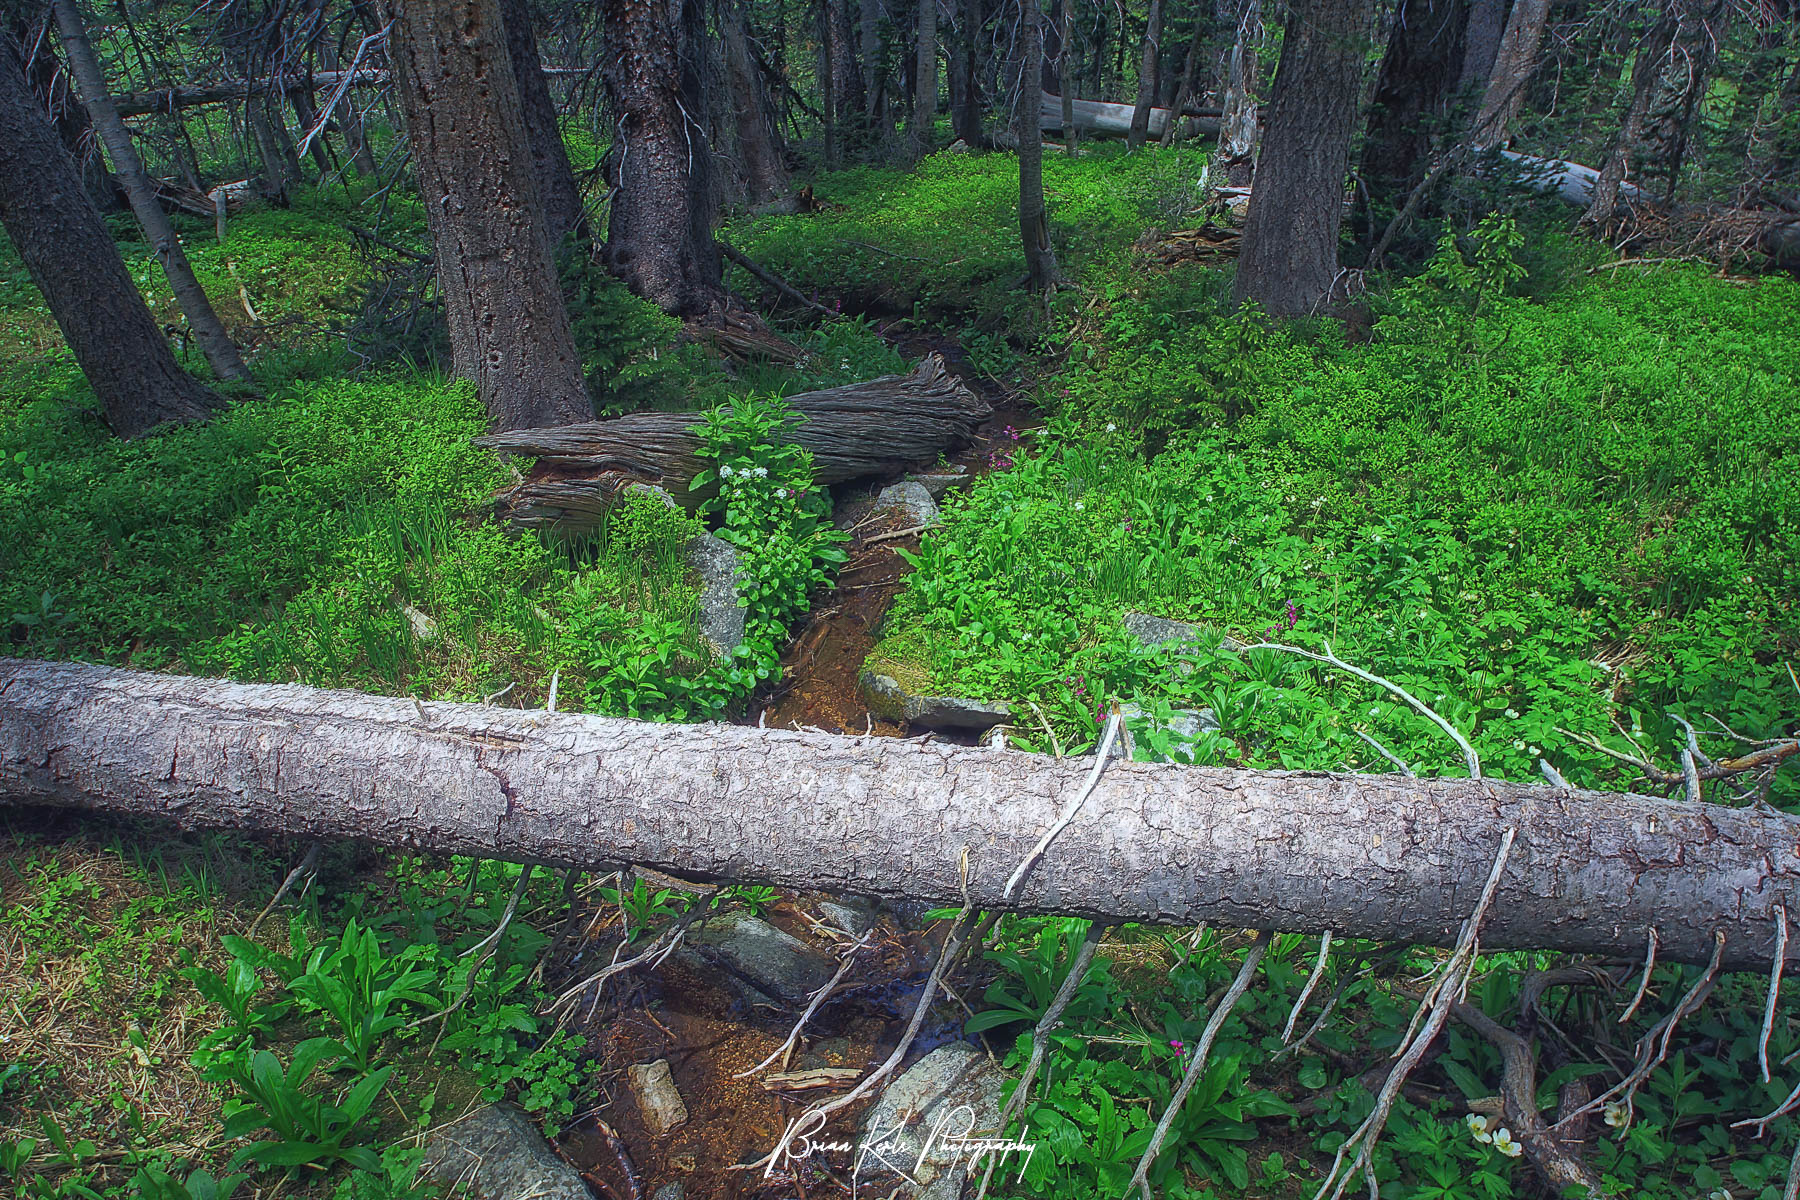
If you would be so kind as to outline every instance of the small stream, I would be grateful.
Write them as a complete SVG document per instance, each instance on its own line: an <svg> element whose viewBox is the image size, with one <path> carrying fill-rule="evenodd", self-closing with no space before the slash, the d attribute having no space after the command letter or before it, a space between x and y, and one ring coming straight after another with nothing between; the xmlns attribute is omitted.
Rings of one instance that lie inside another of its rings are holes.
<svg viewBox="0 0 1800 1200"><path fill-rule="evenodd" d="M799 1012L747 1005L716 969L678 953L653 971L631 972L613 983L599 1013L578 1018L600 1067L587 1110L562 1135L557 1148L602 1199L649 1200L670 1183L680 1183L682 1200L806 1200L845 1192L823 1164L765 1178L762 1171L744 1169L774 1148L790 1120L835 1090L787 1094L767 1089L761 1080L780 1063L753 1077L737 1079L783 1043ZM897 464L891 478L840 487L834 496L837 524L852 533L847 561L784 653L782 678L745 717L749 723L901 737L908 728L871 717L857 681L865 658L879 640L881 622L911 568L895 549L917 549L919 534L882 539L903 526L905 518L873 509L880 488L903 477L905 464ZM885 911L846 980L808 1024L787 1069L838 1067L867 1071L891 1054L915 1005L936 951L914 915ZM996 450L1011 450L1032 415L1001 387L972 369L958 344L940 336L910 335L895 343L910 361L935 350L958 377L995 408L973 443L951 459L953 468L974 477L991 471ZM628 1068L666 1058L689 1113L689 1120L659 1137L644 1122L628 1080ZM818 897L786 896L763 915L768 922L816 948L836 953L813 923ZM961 1037L966 1013L939 998L910 1050L911 1059ZM834 1121L832 1136L847 1137L853 1118ZM578 957L584 960L612 946L593 942Z"/></svg>

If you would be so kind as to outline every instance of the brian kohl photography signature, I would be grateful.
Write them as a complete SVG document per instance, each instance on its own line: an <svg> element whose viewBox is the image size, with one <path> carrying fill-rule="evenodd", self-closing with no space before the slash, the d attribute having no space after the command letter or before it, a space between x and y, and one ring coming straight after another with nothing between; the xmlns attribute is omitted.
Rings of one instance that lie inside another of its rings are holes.
<svg viewBox="0 0 1800 1200"><path fill-rule="evenodd" d="M975 1110L967 1104L945 1110L927 1130L916 1154L909 1147L914 1137L906 1135L904 1122L885 1129L876 1121L865 1131L860 1141L820 1140L826 1117L819 1113L809 1113L790 1122L765 1166L765 1179L777 1169L819 1154L850 1156L852 1183L866 1171L892 1171L911 1183L927 1162L945 1162L950 1170L962 1165L971 1173L984 1157L992 1157L1002 1166L1009 1154L1020 1154L1019 1174L1021 1179L1037 1147L1034 1141L975 1136Z"/></svg>

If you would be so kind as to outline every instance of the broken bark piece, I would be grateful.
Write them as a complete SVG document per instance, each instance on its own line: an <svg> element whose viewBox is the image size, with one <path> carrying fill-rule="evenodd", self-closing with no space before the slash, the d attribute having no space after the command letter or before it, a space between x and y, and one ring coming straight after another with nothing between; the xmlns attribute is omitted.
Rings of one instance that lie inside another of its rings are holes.
<svg viewBox="0 0 1800 1200"><path fill-rule="evenodd" d="M657 483L685 508L695 509L711 490L690 490L689 483L704 466L692 428L703 419L702 414L640 413L614 419L545 428L507 431L475 439L477 445L538 460L526 479L497 498L501 513L517 526L577 534L593 529L619 492L633 482ZM815 482L825 485L891 472L896 465L928 461L969 440L992 411L988 403L955 378L939 355L931 354L910 373L789 396L786 401L799 418L792 430L793 441L813 454Z"/></svg>

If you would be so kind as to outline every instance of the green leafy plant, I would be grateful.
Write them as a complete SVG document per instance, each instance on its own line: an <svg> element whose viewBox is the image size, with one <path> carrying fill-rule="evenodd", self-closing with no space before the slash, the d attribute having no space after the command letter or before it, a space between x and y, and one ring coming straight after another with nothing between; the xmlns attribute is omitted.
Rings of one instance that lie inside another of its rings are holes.
<svg viewBox="0 0 1800 1200"><path fill-rule="evenodd" d="M337 1101L306 1089L321 1063L344 1052L336 1039L315 1037L298 1044L286 1068L272 1051L260 1050L222 1065L216 1076L235 1090L224 1111L224 1136L242 1137L265 1130L275 1134L275 1140L254 1143L235 1154L234 1162L289 1169L324 1168L341 1161L369 1170L379 1170L382 1164L376 1151L360 1143L361 1129L394 1068L385 1066L360 1076Z"/></svg>

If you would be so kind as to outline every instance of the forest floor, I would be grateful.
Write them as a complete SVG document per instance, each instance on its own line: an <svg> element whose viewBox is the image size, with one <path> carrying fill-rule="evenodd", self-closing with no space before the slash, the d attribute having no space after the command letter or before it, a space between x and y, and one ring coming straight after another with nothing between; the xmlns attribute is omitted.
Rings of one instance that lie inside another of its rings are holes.
<svg viewBox="0 0 1800 1200"><path fill-rule="evenodd" d="M718 676L691 632L696 590L679 550L701 525L653 505L624 507L596 540L574 550L508 534L485 510L509 469L468 444L483 422L472 393L436 372L431 322L382 295L405 266L345 231L364 196L340 190L234 220L225 243L185 229L203 283L253 355L262 392L208 424L125 445L107 435L19 262L0 247L0 608L10 653L437 697L541 707L555 674L565 707L676 719L752 713L862 731L852 680L870 654L945 691L1012 705L1011 746L1075 755L1096 742L1107 699L1134 700L1143 752L1226 765L1387 770L1365 736L1423 773L1456 769L1440 734L1361 682L1221 649L1223 636L1323 647L1409 688L1466 732L1496 775L1527 780L1544 758L1577 784L1644 786L1590 742L1670 758L1687 718L1711 746L1790 731L1800 719L1800 285L1679 264L1594 271L1604 254L1537 210L1463 230L1351 314L1276 327L1229 308L1229 265L1155 248L1205 218L1191 210L1200 152L1045 158L1058 253L1074 284L1046 304L1017 290L1016 174L1007 156L937 154L913 172L856 168L816 179L818 213L733 220L721 235L844 317L783 327L811 356L797 369L722 365L606 280L578 290L577 327L610 407L706 409L746 392L785 393L898 371L928 342L948 346L1006 411L975 454L987 469L920 542L862 544L802 620L774 624L754 653L792 669L785 680ZM413 1197L420 1135L482 1096L518 1099L601 1186L625 1194L607 1125L623 1136L644 1186L685 1179L689 1197L833 1194L824 1170L763 1190L759 1172L728 1171L792 1106L728 1078L780 1043L794 1011L756 1011L689 971L636 977L566 1025L543 1010L586 966L699 904L767 920L830 953L842 948L809 920L818 901L745 886L706 897L670 881L559 880L508 865L329 849L314 878L249 932L300 855L291 847L14 812L0 815L0 1177L23 1196L208 1196L191 1170L249 1172L239 1196ZM1316 942L1274 940L1260 986L1230 1019L1158 1169L1165 1196L1309 1196L1330 1154L1372 1105L1366 1082L1407 1028L1406 987L1438 954L1350 944L1325 967L1333 1014L1296 1053L1278 1035L1312 966ZM996 1175L996 1196L1119 1194L1208 1011L1244 956L1239 933L1115 930L1070 1010L1025 1125L1044 1147L1022 1179ZM1635 1121L1594 1130L1587 1157L1623 1196L1777 1198L1796 1138L1789 1120L1758 1141L1731 1123L1773 1109L1788 1089L1753 1078L1761 983L1728 978L1639 1094ZM1416 1077L1375 1160L1384 1195L1416 1200L1536 1195L1529 1170L1464 1121L1499 1080L1493 1047L1455 1029ZM926 1041L983 1036L1010 1071L1081 937L1081 921L1004 919ZM1616 1025L1624 996L1572 989L1520 1015L1518 972L1545 964L1518 954L1486 956L1470 997L1495 1016L1539 1022L1546 1104L1564 1082L1615 1075L1654 1013ZM919 913L889 913L850 993L822 1013L814 1062L857 1066L886 1052L937 927ZM623 1068L668 1055L696 1119L677 1145L642 1129ZM1121 619L1135 610L1210 630L1181 658L1127 637ZM390 196L383 237L422 248L416 203ZM147 249L119 232L152 304L169 305ZM1800 1049L1800 1026L1784 1002L1770 1057ZM336 1065L273 1079L327 1037ZM1170 736L1176 715L1203 707L1221 730ZM469 956L517 898L517 916L491 957ZM1679 996L1694 972L1662 967L1652 995ZM1768 798L1792 808L1800 792L1778 776ZM332 1000L343 980L365 981L356 1004Z"/></svg>

